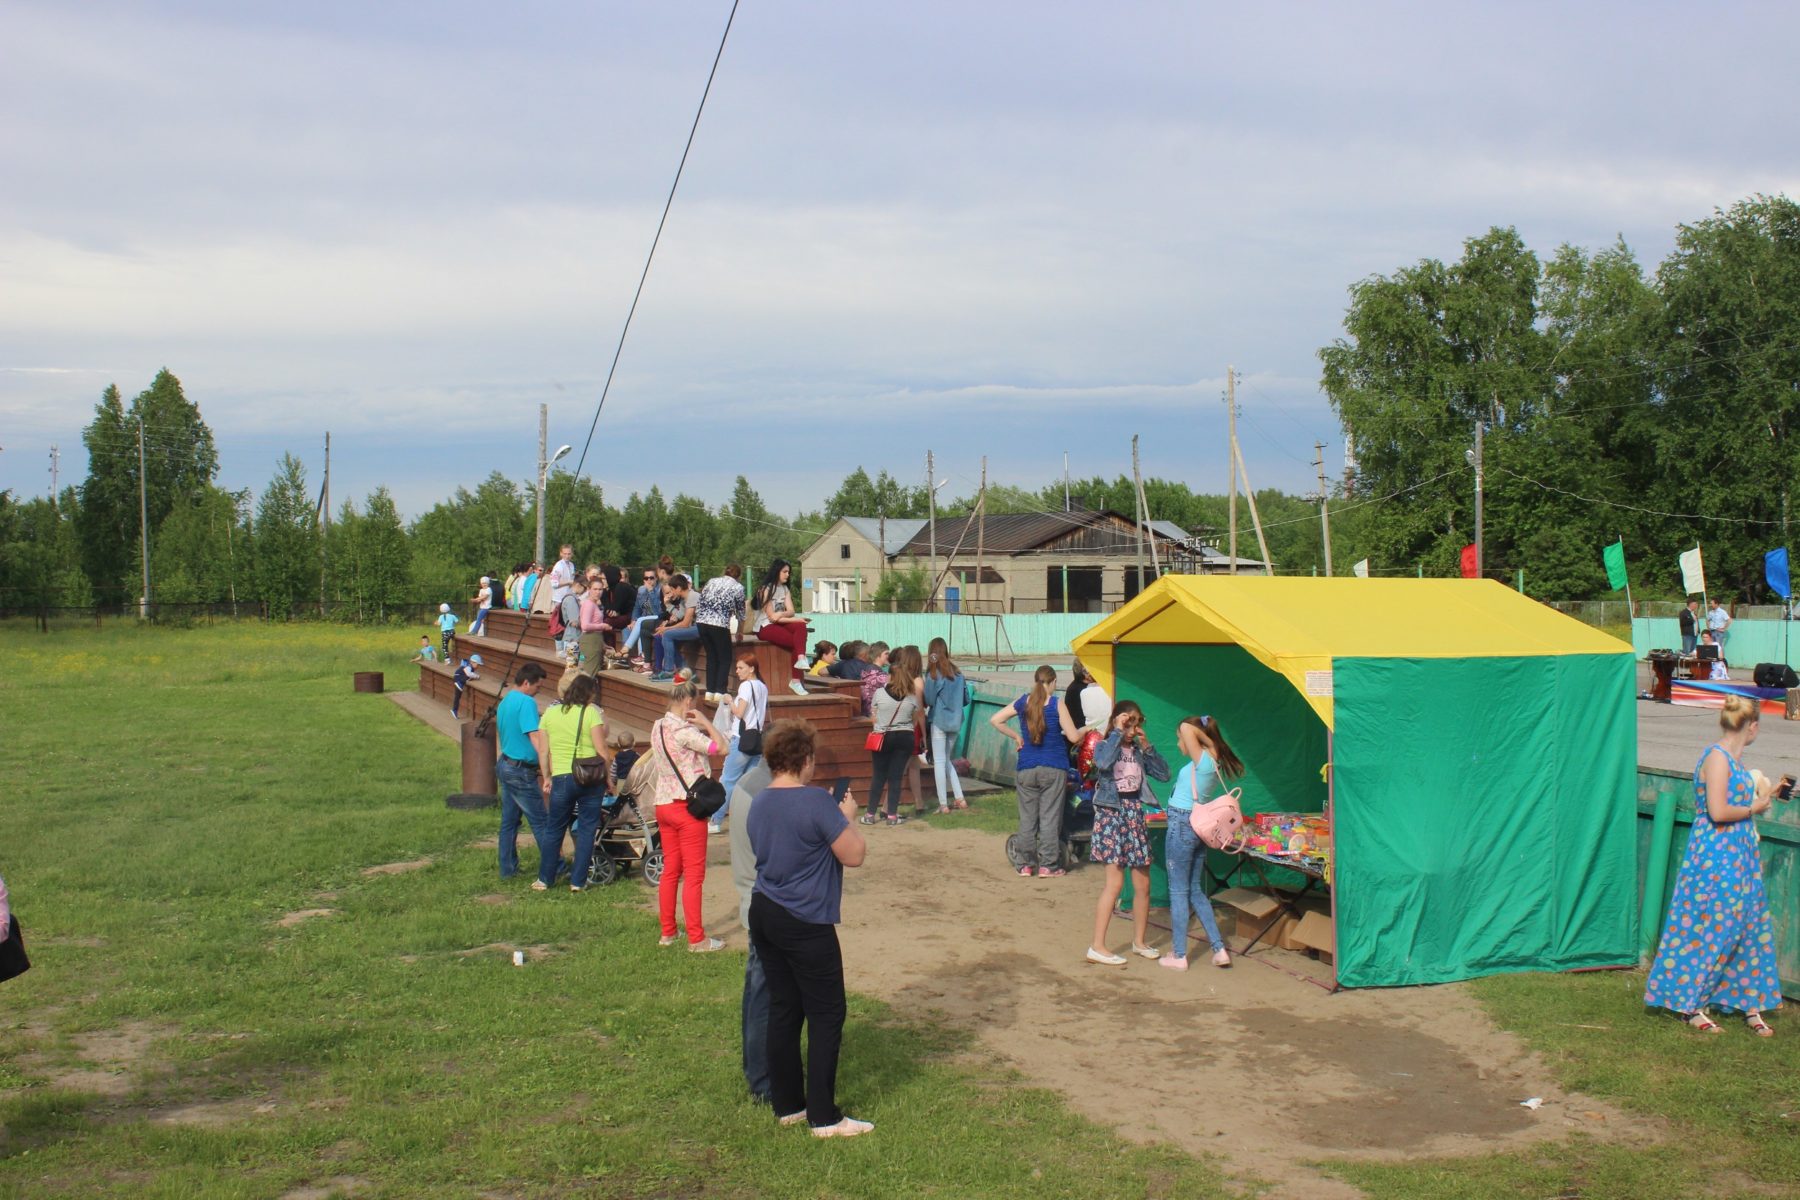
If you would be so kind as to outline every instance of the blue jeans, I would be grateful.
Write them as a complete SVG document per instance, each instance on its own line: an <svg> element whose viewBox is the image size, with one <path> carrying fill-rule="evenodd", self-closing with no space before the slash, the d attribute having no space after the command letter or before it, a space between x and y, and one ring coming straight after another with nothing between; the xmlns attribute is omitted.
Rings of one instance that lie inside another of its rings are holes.
<svg viewBox="0 0 1800 1200"><path fill-rule="evenodd" d="M562 838L572 825L574 832L574 854L571 882L573 886L585 886L593 855L604 795L604 788L584 789L576 785L573 774L554 776L550 804L553 842L555 847L552 858L559 859ZM554 874L546 882L554 882ZM540 879L544 875L540 866Z"/></svg>
<svg viewBox="0 0 1800 1200"><path fill-rule="evenodd" d="M691 625L683 628L672 629L657 635L657 645L655 670L673 672L685 664L677 643L695 641L699 639L699 629Z"/></svg>
<svg viewBox="0 0 1800 1200"><path fill-rule="evenodd" d="M728 814L733 790L737 782L754 764L761 757L743 754L739 749L739 739L733 736L729 741L729 749L723 765L720 779L725 792L726 802L711 819L714 824L722 822Z"/></svg>
<svg viewBox="0 0 1800 1200"><path fill-rule="evenodd" d="M651 628L658 622L659 618L652 616L647 616L631 621L623 642L623 650L628 653L636 649L641 650L640 641L647 632Z"/></svg>
<svg viewBox="0 0 1800 1200"><path fill-rule="evenodd" d="M485 623L489 610L484 608L477 610L477 614L469 629L471 635L478 636L485 633Z"/></svg>
<svg viewBox="0 0 1800 1200"><path fill-rule="evenodd" d="M750 1093L754 1098L768 1102L772 1101L768 1066L767 1043L769 996L766 977L753 941L748 950L742 999L743 1070Z"/></svg>
<svg viewBox="0 0 1800 1200"><path fill-rule="evenodd" d="M1186 958L1190 916L1197 913L1213 952L1224 948L1213 908L1203 886L1206 847L1194 833L1185 810L1169 809L1166 839L1166 855L1172 935L1171 956Z"/></svg>
<svg viewBox="0 0 1800 1200"><path fill-rule="evenodd" d="M501 757L495 769L501 790L499 845L499 872L501 878L509 878L519 871L517 840L521 817L526 820L542 850L543 838L539 831L548 824L538 772L529 770L512 759Z"/></svg>
<svg viewBox="0 0 1800 1200"><path fill-rule="evenodd" d="M1687 655L1691 655L1695 652L1697 641L1697 635L1691 634L1682 635L1682 654Z"/></svg>

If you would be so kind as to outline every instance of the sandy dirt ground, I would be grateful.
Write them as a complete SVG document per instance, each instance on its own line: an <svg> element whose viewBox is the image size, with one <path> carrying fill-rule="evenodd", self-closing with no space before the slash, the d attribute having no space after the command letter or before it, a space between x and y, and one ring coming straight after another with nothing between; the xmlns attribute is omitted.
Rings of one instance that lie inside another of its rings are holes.
<svg viewBox="0 0 1800 1200"><path fill-rule="evenodd" d="M1353 1197L1363 1194L1309 1165L1327 1159L1392 1159L1495 1152L1581 1131L1604 1139L1660 1140L1659 1126L1558 1087L1547 1068L1514 1037L1498 1030L1464 988L1457 985L1328 993L1319 987L1241 957L1231 969L1213 968L1202 953L1184 974L1132 956L1124 968L1089 965L1083 960L1101 879L1098 867L1053 880L1019 879L1005 861L1003 837L916 820L898 829L871 829L869 862L846 875L843 937L849 988L890 1001L901 1013L968 1029L984 1052L1014 1066L1028 1082L1059 1091L1076 1110L1135 1139L1167 1141L1194 1153L1220 1156L1232 1172L1272 1183L1274 1196ZM709 933L743 945L724 838L714 838L705 890ZM1278 949L1269 957L1293 969L1324 976L1318 963ZM1114 918L1110 945L1119 951L1131 941L1129 920ZM1167 947L1167 913L1154 911L1151 941ZM1519 1106L1529 1096L1545 1101L1536 1111ZM854 1098L856 1081L844 1080L842 1091Z"/></svg>

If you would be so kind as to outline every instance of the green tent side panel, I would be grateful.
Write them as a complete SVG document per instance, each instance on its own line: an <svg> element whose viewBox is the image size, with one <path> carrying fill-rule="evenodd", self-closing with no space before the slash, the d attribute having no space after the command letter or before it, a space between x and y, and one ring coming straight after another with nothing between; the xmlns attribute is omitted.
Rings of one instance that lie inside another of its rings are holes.
<svg viewBox="0 0 1800 1200"><path fill-rule="evenodd" d="M1461 659L1339 659L1334 662L1337 973L1348 987L1445 982L1499 972L1632 963L1636 883L1634 842L1635 714L1628 656L1579 656Z"/></svg>
<svg viewBox="0 0 1800 1200"><path fill-rule="evenodd" d="M1120 644L1116 647L1117 699L1135 700L1144 710L1151 740L1178 774L1182 763L1174 734L1177 723L1187 715L1210 715L1218 721L1229 746L1246 765L1241 805L1246 813L1266 811L1323 811L1327 791L1320 772L1328 758L1324 724L1289 682L1236 645L1182 645ZM1157 797L1166 799L1170 785L1152 784Z"/></svg>

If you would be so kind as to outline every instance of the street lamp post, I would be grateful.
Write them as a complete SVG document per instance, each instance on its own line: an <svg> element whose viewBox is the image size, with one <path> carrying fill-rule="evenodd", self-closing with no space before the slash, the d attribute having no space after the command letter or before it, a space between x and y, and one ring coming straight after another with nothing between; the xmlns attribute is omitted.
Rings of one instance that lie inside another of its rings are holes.
<svg viewBox="0 0 1800 1200"><path fill-rule="evenodd" d="M545 560L545 541L546 531L545 500L547 475L549 468L572 451L572 446L566 444L559 447L554 454L547 456L547 404L540 404L539 454L536 496L536 519L535 561L541 565Z"/></svg>

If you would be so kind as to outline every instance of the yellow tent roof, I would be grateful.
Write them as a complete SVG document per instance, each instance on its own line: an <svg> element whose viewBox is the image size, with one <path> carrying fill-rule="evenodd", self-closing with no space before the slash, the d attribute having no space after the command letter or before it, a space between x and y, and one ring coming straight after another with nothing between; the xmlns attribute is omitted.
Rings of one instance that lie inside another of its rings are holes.
<svg viewBox="0 0 1800 1200"><path fill-rule="evenodd" d="M1113 647L1119 644L1236 644L1293 683L1329 727L1333 722L1331 671L1334 658L1468 658L1633 653L1631 646L1491 580L1328 578L1206 575L1165 577L1071 644L1076 655L1107 691L1115 691Z"/></svg>

